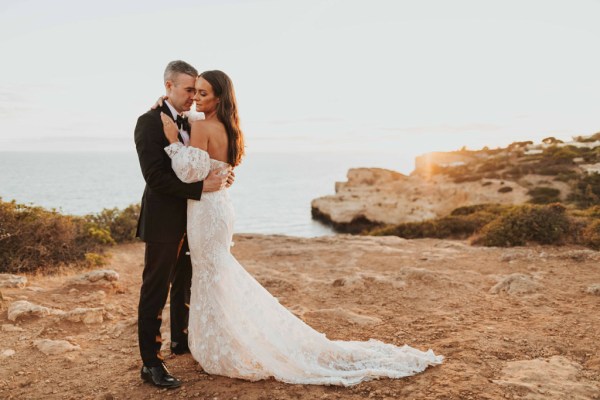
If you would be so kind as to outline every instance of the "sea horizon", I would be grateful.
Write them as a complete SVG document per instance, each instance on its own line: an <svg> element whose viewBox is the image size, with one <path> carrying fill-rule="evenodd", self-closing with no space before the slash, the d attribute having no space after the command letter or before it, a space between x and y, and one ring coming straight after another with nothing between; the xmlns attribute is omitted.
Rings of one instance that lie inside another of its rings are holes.
<svg viewBox="0 0 600 400"><path fill-rule="evenodd" d="M291 236L312 237L336 234L330 227L312 219L310 202L315 198L335 194L335 182L345 180L349 168L372 167L392 169L397 171L413 162L394 154L306 152L286 153L256 152L248 155L236 170L236 180L230 191L236 212L235 233L281 234ZM0 197L4 201L10 201L52 209L64 214L79 215L97 213L106 208L123 208L140 202L145 184L140 169L136 153L132 151L87 151L83 152L59 151L2 151L0 155Z"/></svg>

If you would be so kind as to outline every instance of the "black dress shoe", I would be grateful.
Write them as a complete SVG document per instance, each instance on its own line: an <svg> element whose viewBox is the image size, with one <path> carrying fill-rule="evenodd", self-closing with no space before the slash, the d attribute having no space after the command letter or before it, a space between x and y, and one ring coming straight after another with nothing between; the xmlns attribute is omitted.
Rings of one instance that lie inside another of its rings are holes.
<svg viewBox="0 0 600 400"><path fill-rule="evenodd" d="M145 381L153 384L158 387L170 389L180 387L182 382L171 375L164 364L160 364L159 366L149 367L143 365L141 372L141 378Z"/></svg>
<svg viewBox="0 0 600 400"><path fill-rule="evenodd" d="M188 353L190 353L190 350L188 346L187 342L171 342L170 349L173 354L180 355Z"/></svg>

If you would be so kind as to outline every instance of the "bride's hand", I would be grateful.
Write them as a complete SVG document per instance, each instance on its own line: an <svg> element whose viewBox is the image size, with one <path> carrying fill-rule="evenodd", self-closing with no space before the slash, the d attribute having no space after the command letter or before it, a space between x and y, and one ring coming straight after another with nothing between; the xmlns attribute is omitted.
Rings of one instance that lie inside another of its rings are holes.
<svg viewBox="0 0 600 400"><path fill-rule="evenodd" d="M229 172L226 185L225 185L228 189L234 182L235 178L235 174L233 170L233 168L232 167L229 171Z"/></svg>
<svg viewBox="0 0 600 400"><path fill-rule="evenodd" d="M177 142L178 138L179 130L176 123L169 117L165 113L161 112L161 121L162 119L164 133L167 139L171 144Z"/></svg>
<svg viewBox="0 0 600 400"><path fill-rule="evenodd" d="M155 109L159 107L162 107L163 105L164 100L167 100L168 98L168 96L166 95L159 97L155 104L151 107L151 109Z"/></svg>

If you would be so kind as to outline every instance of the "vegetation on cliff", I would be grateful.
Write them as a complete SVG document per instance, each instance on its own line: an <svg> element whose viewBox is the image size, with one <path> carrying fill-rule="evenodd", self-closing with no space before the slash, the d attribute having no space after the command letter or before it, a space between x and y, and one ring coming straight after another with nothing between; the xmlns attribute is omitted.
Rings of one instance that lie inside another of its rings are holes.
<svg viewBox="0 0 600 400"><path fill-rule="evenodd" d="M596 164L600 164L600 132L588 137L576 137L573 142L565 143L552 137L545 138L541 144L535 145L531 141L515 142L505 148L491 149L485 147L480 150L470 150L462 149L458 151L445 153L463 157L464 162L452 163L447 165L434 163L428 166L428 173L433 175L440 174L448 175L456 183L489 179L502 179L516 181L528 175L544 175L550 177L554 180L568 183L574 193L566 199L566 203L573 203L580 207L587 207L597 203L600 196L600 177L597 173L591 172L585 167Z"/></svg>
<svg viewBox="0 0 600 400"><path fill-rule="evenodd" d="M552 244L556 245L577 244L600 250L600 206L594 206L584 210L568 209L559 202L544 205L528 204L510 206L495 204L485 204L455 209L449 216L415 223L407 223L364 231L366 235L381 236L392 235L407 238L422 238L429 237L438 238L469 239L472 244L499 247L522 246L530 244Z"/></svg>
<svg viewBox="0 0 600 400"><path fill-rule="evenodd" d="M139 213L139 205L132 205L122 210L114 209L106 209L99 213L82 216L64 215L55 210L47 210L41 207L19 204L14 201L5 202L0 199L0 273L41 272L52 272L66 265L83 267L103 265L105 256L103 250L107 245L135 240L135 230Z"/></svg>
<svg viewBox="0 0 600 400"><path fill-rule="evenodd" d="M470 239L471 243L489 246L517 246L531 243L548 244L579 244L600 250L600 160L600 133L586 137L576 137L573 142L566 143L552 137L545 138L539 146L530 141L516 142L503 149L460 150L448 153L453 157L462 156L464 161L427 165L427 174L444 174L457 183L482 180L483 187L492 183L485 179L501 179L530 187L527 194L531 199L525 204L506 205L494 204L484 204L458 208L445 217L389 226L378 227L362 232L371 235L394 235L406 238L421 238L425 237ZM549 180L539 181L533 186L525 178L529 175L547 175ZM568 192L562 193L560 189L552 186L552 181L567 183ZM503 186L498 191L506 192L513 189L509 186Z"/></svg>

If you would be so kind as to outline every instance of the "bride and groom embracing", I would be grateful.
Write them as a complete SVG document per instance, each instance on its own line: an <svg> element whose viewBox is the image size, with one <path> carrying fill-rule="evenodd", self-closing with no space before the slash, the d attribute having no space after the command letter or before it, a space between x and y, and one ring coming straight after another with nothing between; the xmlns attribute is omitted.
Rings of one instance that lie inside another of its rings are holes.
<svg viewBox="0 0 600 400"><path fill-rule="evenodd" d="M207 71L200 74L190 65L182 61L168 63L164 76L167 99L137 119L135 142L142 172L146 182L137 234L145 243L145 257L138 313L138 333L142 363L141 378L157 386L169 388L179 387L182 383L170 374L161 355L161 316L170 288L171 351L175 354L191 353L207 373L255 381L271 377L286 383L348 386L380 377L400 378L421 372L430 365L442 363L443 358L429 350L425 352L405 345L400 347L373 339L366 341L331 340L302 321L283 306L241 266L231 253L234 212L227 188L234 182L233 168L239 165L244 152L243 135L240 130L234 88L228 76L220 71ZM189 122L183 115L195 101L197 111L204 113L205 119Z"/></svg>

